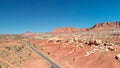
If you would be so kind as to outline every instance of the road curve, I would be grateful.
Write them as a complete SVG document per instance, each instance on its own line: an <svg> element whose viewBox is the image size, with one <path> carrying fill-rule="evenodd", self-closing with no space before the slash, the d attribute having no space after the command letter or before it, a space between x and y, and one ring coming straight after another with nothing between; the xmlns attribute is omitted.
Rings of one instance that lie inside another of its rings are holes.
<svg viewBox="0 0 120 68"><path fill-rule="evenodd" d="M25 42L26 47L27 46L37 54L42 58L46 60L50 65L50 68L62 68L60 66L47 57L43 54L41 53L43 52L41 52L30 44L29 42Z"/></svg>

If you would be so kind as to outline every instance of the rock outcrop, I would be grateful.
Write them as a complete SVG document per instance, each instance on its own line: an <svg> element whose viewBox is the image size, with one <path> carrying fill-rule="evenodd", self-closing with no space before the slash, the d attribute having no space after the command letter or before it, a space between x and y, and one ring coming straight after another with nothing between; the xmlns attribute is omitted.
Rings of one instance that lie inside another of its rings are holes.
<svg viewBox="0 0 120 68"><path fill-rule="evenodd" d="M120 54L117 54L115 58L120 62Z"/></svg>
<svg viewBox="0 0 120 68"><path fill-rule="evenodd" d="M112 29L113 29L113 30L117 28L118 29L120 30L120 22L108 22L106 23L99 23L94 25L93 27L89 28L75 28L69 27L61 28L57 28L51 32L56 33L63 33L70 32L74 32L87 31L99 29L98 30L100 29L101 31L101 29L104 30L108 29L106 30Z"/></svg>
<svg viewBox="0 0 120 68"><path fill-rule="evenodd" d="M108 22L106 23L100 23L96 24L91 28L105 28L103 29L109 28L107 29L112 28L120 28L120 22Z"/></svg>

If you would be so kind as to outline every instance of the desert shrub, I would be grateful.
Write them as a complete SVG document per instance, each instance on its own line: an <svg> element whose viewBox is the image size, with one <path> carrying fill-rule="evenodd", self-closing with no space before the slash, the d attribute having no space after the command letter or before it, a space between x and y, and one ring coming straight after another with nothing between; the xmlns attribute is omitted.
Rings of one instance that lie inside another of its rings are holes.
<svg viewBox="0 0 120 68"><path fill-rule="evenodd" d="M22 48L21 47L17 47L14 49L18 52L22 50Z"/></svg>
<svg viewBox="0 0 120 68"><path fill-rule="evenodd" d="M12 49L8 46L5 46L5 48L9 51Z"/></svg>
<svg viewBox="0 0 120 68"><path fill-rule="evenodd" d="M50 55L50 52L48 52L48 55Z"/></svg>

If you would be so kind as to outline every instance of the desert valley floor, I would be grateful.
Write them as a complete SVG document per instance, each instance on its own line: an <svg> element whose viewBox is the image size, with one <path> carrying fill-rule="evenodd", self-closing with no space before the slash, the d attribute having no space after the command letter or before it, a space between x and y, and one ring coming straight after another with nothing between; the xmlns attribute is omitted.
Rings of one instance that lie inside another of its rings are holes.
<svg viewBox="0 0 120 68"><path fill-rule="evenodd" d="M30 45L36 49L38 50L55 63L61 67L59 68L120 68L120 22L111 22L109 23L99 23L90 28L72 28L68 27L64 28L58 28L52 31L53 32L43 33L38 33L26 32L22 34L17 34L13 35L7 34L1 34L0 37L0 68L49 68L52 66L43 58L42 58L34 51L28 46L26 46L26 43L30 43L27 45Z"/></svg>

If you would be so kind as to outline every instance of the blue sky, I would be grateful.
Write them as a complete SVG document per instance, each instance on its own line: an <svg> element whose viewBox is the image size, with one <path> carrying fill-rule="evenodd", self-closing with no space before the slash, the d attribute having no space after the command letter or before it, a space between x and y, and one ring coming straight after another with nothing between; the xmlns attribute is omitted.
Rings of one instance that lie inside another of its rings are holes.
<svg viewBox="0 0 120 68"><path fill-rule="evenodd" d="M6 34L10 33L11 34L22 33L27 31L36 32L49 32L58 27L69 27L84 28L88 27L88 28L92 26L96 23L103 22L109 22L120 21L120 0L0 0L0 34Z"/></svg>

